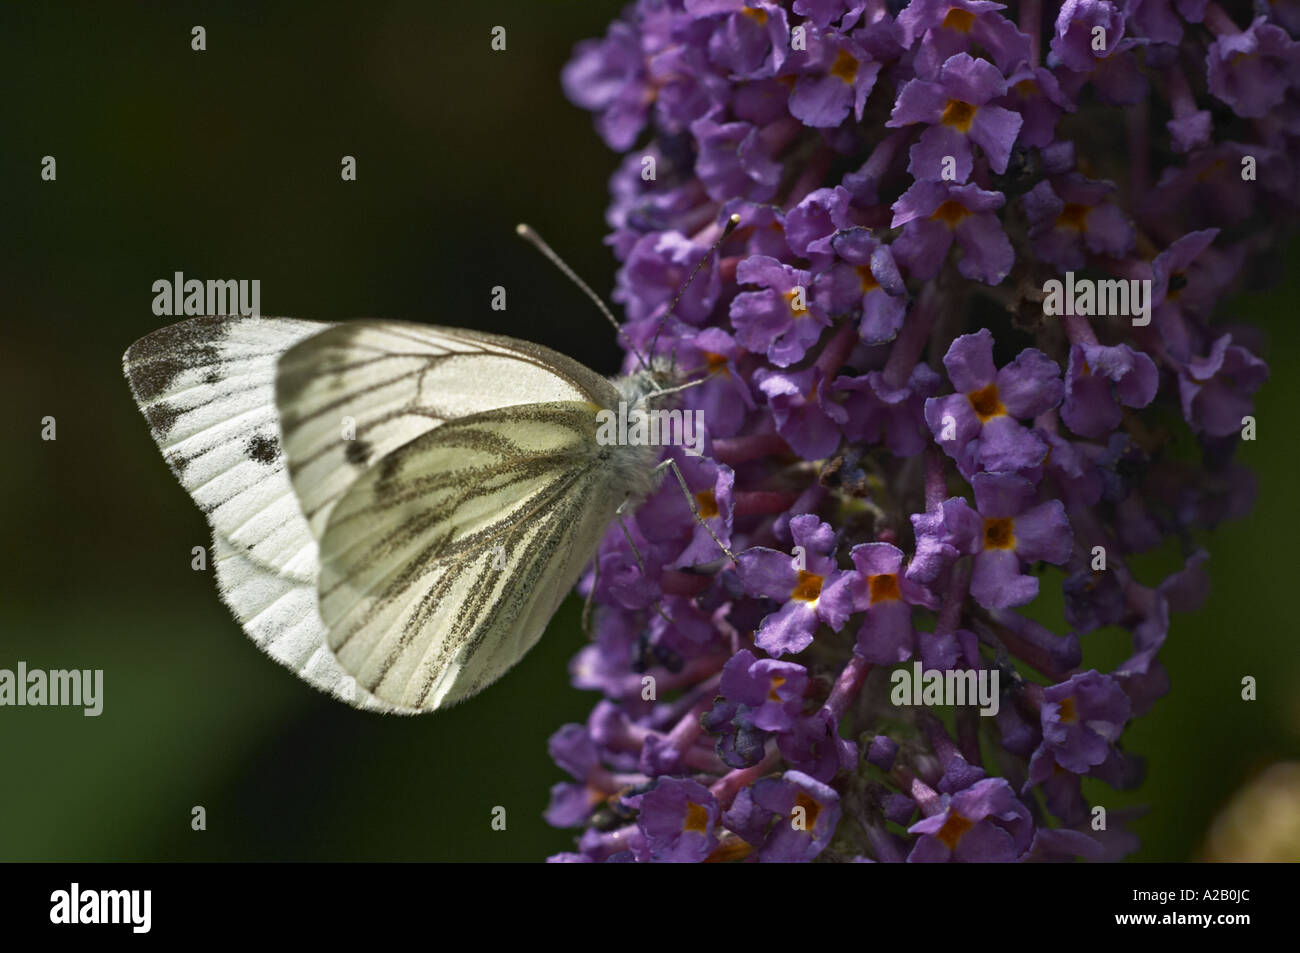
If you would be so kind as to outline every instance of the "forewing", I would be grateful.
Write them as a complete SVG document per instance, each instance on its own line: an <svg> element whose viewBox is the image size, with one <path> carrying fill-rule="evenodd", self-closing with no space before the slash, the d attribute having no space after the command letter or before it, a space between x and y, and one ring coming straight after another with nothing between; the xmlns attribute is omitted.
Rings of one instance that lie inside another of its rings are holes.
<svg viewBox="0 0 1300 953"><path fill-rule="evenodd" d="M124 355L123 367L133 394L167 463L218 533L255 563L293 579L310 582L315 579L316 543L301 516L281 448L274 394L275 367L280 356L300 341L329 327L323 323L281 318L233 317L200 317L159 329L135 342Z"/></svg>
<svg viewBox="0 0 1300 953"><path fill-rule="evenodd" d="M566 401L503 408L448 422L397 449L358 479L333 509L321 543L320 612L329 632L329 646L362 687L389 704L425 710L443 707L474 694L500 676L532 646L594 552L615 506L595 434L596 405Z"/></svg>
<svg viewBox="0 0 1300 953"><path fill-rule="evenodd" d="M200 317L160 329L135 342L123 356L124 373L158 447L181 483L203 511L213 531L213 561L221 596L251 639L267 653L318 688L360 707L387 708L355 685L328 649L325 630L317 611L317 545L296 500L280 443L274 396L275 368L280 356L298 342L329 327L322 323L280 318L232 317Z"/></svg>
<svg viewBox="0 0 1300 953"><path fill-rule="evenodd" d="M592 401L603 407L613 406L618 396L609 383L575 361L546 348L505 337L396 321L359 321L337 325L294 346L280 362L275 393L292 480L312 533L319 539L326 530L332 508L360 475L402 445L447 422L502 407L561 401Z"/></svg>

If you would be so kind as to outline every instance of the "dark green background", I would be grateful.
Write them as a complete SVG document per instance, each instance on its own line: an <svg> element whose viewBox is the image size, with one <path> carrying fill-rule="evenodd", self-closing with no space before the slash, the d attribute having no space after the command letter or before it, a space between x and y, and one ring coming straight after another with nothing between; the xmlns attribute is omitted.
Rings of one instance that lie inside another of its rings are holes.
<svg viewBox="0 0 1300 953"><path fill-rule="evenodd" d="M169 276L260 278L263 312L321 319L379 316L492 329L555 347L605 373L616 370L618 352L601 318L553 269L512 234L516 221L530 221L607 296L615 264L603 245L606 180L616 161L592 131L590 117L564 101L558 74L576 40L601 33L619 3L495 0L490 4L229 4L151 9L141 4L33 5L0 13L0 66L6 78L0 113L0 289L5 301L0 362L0 507L0 667L104 668L105 713L94 720L73 709L0 709L0 858L30 860L276 859L537 860L572 843L541 821L549 786L563 777L547 758L544 741L560 723L583 719L595 697L569 689L564 666L582 642L572 599L525 662L472 703L422 719L378 718L329 701L262 656L243 636L216 596L210 573L190 570L190 547L208 542L204 520L160 461L118 367L125 346L163 322L151 313L152 281ZM1165 655L1175 691L1125 735L1131 748L1149 755L1150 780L1141 791L1106 797L1107 806L1147 802L1142 859L1185 859L1196 851L1210 816L1253 770L1297 751L1295 580L1295 307L1300 291L1294 272L1283 287L1236 302L1235 314L1270 328L1273 378L1258 400L1260 438L1241 453L1260 475L1260 500L1251 517L1208 536L1214 592L1199 616L1178 616ZM1238 701L1242 674L1260 678L1260 701ZM358 182L340 181L340 157L357 156ZM508 311L490 311L490 287L508 287ZM489 50L490 28L508 28L508 52ZM208 831L190 831L191 806L206 806ZM207 27L207 52L190 51L192 25ZM57 182L39 180L42 155L57 158ZM57 442L39 440L42 416L57 417ZM507 831L489 829L492 806L508 808Z"/></svg>

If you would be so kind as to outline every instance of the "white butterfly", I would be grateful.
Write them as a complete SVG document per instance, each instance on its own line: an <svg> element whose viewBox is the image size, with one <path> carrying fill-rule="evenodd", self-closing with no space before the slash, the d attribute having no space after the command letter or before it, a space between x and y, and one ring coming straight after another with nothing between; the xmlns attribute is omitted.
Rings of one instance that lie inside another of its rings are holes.
<svg viewBox="0 0 1300 953"><path fill-rule="evenodd" d="M501 676L531 647L593 556L613 517L654 490L661 446L599 444L596 413L619 406L638 407L674 388L662 367L608 380L551 349L502 336L392 321L331 324L282 318L202 317L165 327L133 343L124 356L125 375L163 456L212 525L214 562L221 596L254 642L312 684L358 707L408 713L435 710L471 696Z"/></svg>

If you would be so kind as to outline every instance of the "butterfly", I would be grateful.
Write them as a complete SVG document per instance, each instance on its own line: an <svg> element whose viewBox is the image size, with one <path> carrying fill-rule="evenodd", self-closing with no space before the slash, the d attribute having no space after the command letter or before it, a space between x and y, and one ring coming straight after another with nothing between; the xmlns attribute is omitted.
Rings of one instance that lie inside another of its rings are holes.
<svg viewBox="0 0 1300 953"><path fill-rule="evenodd" d="M530 649L592 558L612 521L653 491L666 464L672 466L697 520L699 513L671 456L661 463L662 445L598 441L597 416L618 406L643 407L682 388L669 365L646 361L632 374L608 380L555 350L501 335L388 320L329 323L274 317L208 316L163 327L133 343L122 358L126 380L164 458L211 525L213 562L220 595L254 643L311 684L357 707L405 714L436 710L468 698L498 679ZM595 295L535 236L529 236L595 299Z"/></svg>

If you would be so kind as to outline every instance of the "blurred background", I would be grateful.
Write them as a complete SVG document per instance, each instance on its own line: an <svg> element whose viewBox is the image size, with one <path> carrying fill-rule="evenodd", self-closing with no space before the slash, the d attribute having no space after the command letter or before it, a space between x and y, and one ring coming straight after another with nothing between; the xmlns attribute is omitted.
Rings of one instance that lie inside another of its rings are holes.
<svg viewBox="0 0 1300 953"><path fill-rule="evenodd" d="M329 320L377 316L479 328L529 338L612 374L619 354L606 323L563 277L512 233L516 222L529 221L607 298L616 264L603 244L607 178L617 161L560 91L559 72L576 40L601 34L622 4L592 0L498 0L482 11L423 2L286 6L262 3L8 6L0 17L0 60L7 75L0 117L0 288L6 300L0 334L0 509L0 668L103 668L105 709L97 719L72 708L0 708L0 860L539 860L573 842L541 820L550 785L564 778L546 755L546 738L564 722L584 720L596 696L569 688L564 667L583 641L573 598L520 666L472 703L416 720L371 716L330 701L260 654L220 604L210 573L190 569L191 547L209 542L205 521L162 463L120 373L120 355L133 340L172 319L153 316L151 283L178 270L193 278L260 278L263 313ZM1300 757L1300 674L1292 558L1297 538L1295 407L1300 249L1283 284L1234 299L1231 314L1266 328L1273 377L1256 399L1260 438L1240 454L1259 476L1259 500L1250 517L1206 535L1212 591L1201 613L1177 617L1163 656L1174 691L1125 733L1128 748L1148 756L1148 782L1136 792L1089 791L1111 810L1145 803L1138 860L1221 859L1297 831L1297 772L1269 766ZM1240 701L1240 678L1258 678L1259 701ZM508 310L489 309L491 286L507 287ZM342 156L357 157L357 181L340 181ZM57 181L40 181L42 156L57 158ZM507 28L507 52L490 50L491 28ZM1087 661L1123 658L1101 639ZM57 418L57 441L40 440L42 417ZM207 51L191 51L192 26L205 26ZM207 831L191 831L191 808L206 808ZM507 808L507 830L491 830L491 810ZM1239 792L1213 838L1211 823Z"/></svg>

